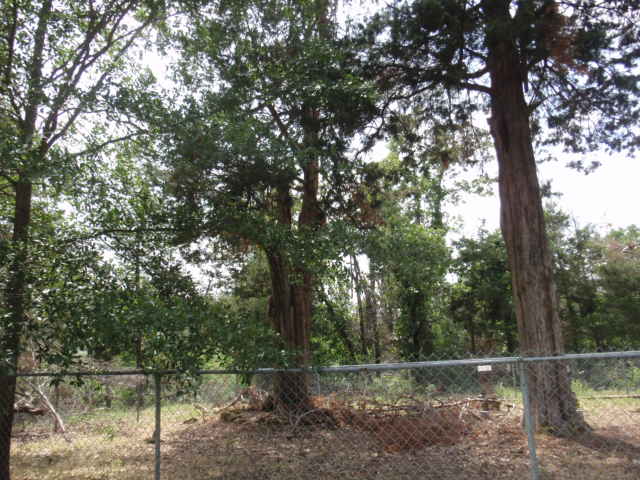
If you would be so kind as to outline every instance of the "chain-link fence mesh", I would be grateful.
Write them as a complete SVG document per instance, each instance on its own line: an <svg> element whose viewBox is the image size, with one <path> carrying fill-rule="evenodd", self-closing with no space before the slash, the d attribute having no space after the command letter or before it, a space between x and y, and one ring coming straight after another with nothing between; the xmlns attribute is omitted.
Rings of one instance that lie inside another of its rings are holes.
<svg viewBox="0 0 640 480"><path fill-rule="evenodd" d="M459 479L522 479L527 478L640 479L640 354L627 353L605 357L576 356L559 360L534 361L519 358L452 361L320 369L312 371L265 371L252 374L210 373L188 376L165 372L155 375L119 375L18 377L11 450L11 480L52 479L255 479ZM537 433L528 437L524 423L537 428ZM155 435L158 419L161 426L159 437ZM563 380L571 389L562 390Z"/></svg>
<svg viewBox="0 0 640 480"><path fill-rule="evenodd" d="M18 377L14 420L11 443L11 463L12 479L40 479L153 478L153 444L154 394L150 378L142 375L117 376L57 377Z"/></svg>
<svg viewBox="0 0 640 480"><path fill-rule="evenodd" d="M627 479L640 478L640 360L636 358L578 358L566 361L559 360L527 363L533 416L538 415L537 422L536 448L541 478L568 479ZM561 387L565 380L569 388ZM571 406L577 406L575 416Z"/></svg>

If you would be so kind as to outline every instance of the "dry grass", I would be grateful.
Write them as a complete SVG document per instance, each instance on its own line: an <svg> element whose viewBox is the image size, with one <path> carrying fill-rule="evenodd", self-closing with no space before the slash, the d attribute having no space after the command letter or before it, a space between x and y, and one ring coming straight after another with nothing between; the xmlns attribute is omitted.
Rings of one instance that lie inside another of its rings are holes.
<svg viewBox="0 0 640 480"><path fill-rule="evenodd" d="M482 411L478 403L459 401L432 406L409 400L391 405L383 405L363 399L346 403L326 396L315 400L315 413L304 418L254 410L242 406L222 411L208 411L205 416L187 405L163 410L162 470L164 479L197 480L230 479L382 479L389 480L422 478L445 479L523 479L529 476L528 444L520 426L521 411L517 408ZM153 470L153 445L147 442L152 435L153 414L146 410L138 424L134 414L109 417L106 413L70 425L70 444L58 436L43 433L29 436L18 433L14 443L12 466L14 480L94 480L151 478ZM616 405L616 415L605 416L604 403L585 412L595 431L569 440L539 434L537 438L544 479L629 480L640 478L640 434L638 402Z"/></svg>
<svg viewBox="0 0 640 480"><path fill-rule="evenodd" d="M44 423L29 427L21 425L16 425L12 448L12 480L19 480L106 480L152 478L154 466L154 447L150 440L153 434L153 411L148 409L141 412L139 422L135 411L125 412L102 410L73 419L68 424L68 435L52 434L50 424ZM164 427L168 435L184 426L179 420L198 413L191 407L186 406L181 410L176 410L174 417L177 422L168 422Z"/></svg>

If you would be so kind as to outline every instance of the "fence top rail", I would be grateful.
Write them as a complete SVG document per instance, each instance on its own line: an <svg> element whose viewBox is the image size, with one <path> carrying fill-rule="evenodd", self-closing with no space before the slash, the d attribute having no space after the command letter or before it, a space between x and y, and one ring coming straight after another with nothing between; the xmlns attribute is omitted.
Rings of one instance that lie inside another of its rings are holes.
<svg viewBox="0 0 640 480"><path fill-rule="evenodd" d="M215 370L199 370L191 372L167 369L163 370L143 369L119 370L71 371L49 372L23 372L4 374L5 376L26 377L67 377L100 376L151 375L172 375L188 373L194 375L237 374L273 374L285 372L334 373L373 372L401 370L424 368L437 368L459 366L473 366L527 363L589 359L640 358L640 351L590 353L578 354L567 354L555 356L501 357L415 362L349 365L335 366L281 369L273 368L265 368L250 370L222 369Z"/></svg>
<svg viewBox="0 0 640 480"><path fill-rule="evenodd" d="M626 351L624 352L606 352L594 353L572 354L565 354L558 356L528 356L520 357L522 362L528 363L533 362L556 361L569 360L592 359L630 358L640 358L640 351Z"/></svg>

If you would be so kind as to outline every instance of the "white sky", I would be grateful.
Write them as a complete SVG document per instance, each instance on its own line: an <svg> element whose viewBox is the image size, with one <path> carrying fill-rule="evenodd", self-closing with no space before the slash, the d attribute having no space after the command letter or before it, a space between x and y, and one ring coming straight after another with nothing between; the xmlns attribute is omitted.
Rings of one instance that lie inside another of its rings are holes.
<svg viewBox="0 0 640 480"><path fill-rule="evenodd" d="M538 165L539 180L541 184L551 180L552 192L562 194L552 200L566 213L574 217L581 228L591 223L600 229L623 228L632 225L640 225L640 153L633 158L622 154L612 156L602 153L594 153L583 157L587 166L593 160L601 161L601 166L590 174L581 173L567 166L568 162L580 158L558 152L556 161L549 161ZM451 217L458 217L457 221L463 223L458 234L452 234L455 239L458 235L475 237L483 221L487 230L491 231L500 228L498 188L495 183L493 196L465 195L459 204L445 211ZM389 153L384 143L378 143L370 154L372 159L381 159ZM497 163L495 159L491 164L484 166L485 172L493 178L497 178ZM461 176L469 180L476 172L470 171Z"/></svg>
<svg viewBox="0 0 640 480"><path fill-rule="evenodd" d="M559 160L539 165L539 178L541 183L552 180L552 191L563 195L553 199L563 211L575 217L579 226L593 224L601 228L619 228L640 223L640 192L638 185L640 178L640 158L631 158L621 155L617 155L609 157L605 154L595 154L592 158L601 161L602 165L593 173L586 175L566 166L568 157L560 155ZM493 197L483 197L468 195L465 201L453 209L452 214L462 216L465 224L462 234L473 237L484 219L488 230L499 229L499 203L496 184ZM497 166L493 165L488 169L492 175L496 172Z"/></svg>

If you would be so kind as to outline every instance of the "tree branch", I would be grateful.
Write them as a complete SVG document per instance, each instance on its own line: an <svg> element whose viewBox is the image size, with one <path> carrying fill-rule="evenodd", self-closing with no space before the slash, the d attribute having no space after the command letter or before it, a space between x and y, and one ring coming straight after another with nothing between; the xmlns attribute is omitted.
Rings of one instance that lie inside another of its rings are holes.
<svg viewBox="0 0 640 480"><path fill-rule="evenodd" d="M78 157L92 153L95 153L110 145L135 138L142 135L149 133L148 129L143 131L140 131L131 133L120 137L110 139L86 149L81 151L72 153L71 156L74 157Z"/></svg>
<svg viewBox="0 0 640 480"><path fill-rule="evenodd" d="M48 18L51 12L52 4L52 0L45 0L38 14L38 23L35 34L32 58L31 63L29 68L30 74L26 105L22 140L24 144L29 144L31 141L35 132L38 110L42 100L42 77L43 55L48 25Z"/></svg>
<svg viewBox="0 0 640 480"><path fill-rule="evenodd" d="M15 50L15 40L17 28L17 24L18 8L16 0L12 1L11 18L11 22L7 39L7 46L8 50L7 55L7 60L4 66L4 73L3 78L6 88L9 89L11 82L11 77L13 66L13 59Z"/></svg>
<svg viewBox="0 0 640 480"><path fill-rule="evenodd" d="M66 134L69 129L74 123L79 115L83 113L89 99L93 98L97 92L101 89L105 80L113 71L113 67L105 70L92 87L84 96L84 100L80 100L78 104L73 110L70 116L58 132L47 139L47 146L49 148L58 140ZM122 57L137 38L140 32L149 25L150 21L149 21L132 32L132 35L125 44L114 56L112 63L112 65L116 63Z"/></svg>
<svg viewBox="0 0 640 480"><path fill-rule="evenodd" d="M67 246L74 243L84 241L97 239L105 236L119 234L136 235L144 233L180 233L184 231L179 229L171 228L134 228L132 229L116 228L104 229L95 231L87 234L66 239L60 242L61 244Z"/></svg>
<svg viewBox="0 0 640 480"><path fill-rule="evenodd" d="M475 72L471 72L467 74L463 75L465 79L474 79L479 78L489 73L489 69L485 67Z"/></svg>
<svg viewBox="0 0 640 480"><path fill-rule="evenodd" d="M106 39L104 45L95 52L90 53L91 44L108 23L111 16L105 13L102 17L86 35L81 45L80 51L67 71L65 82L61 85L53 102L51 110L45 122L43 134L48 149L66 133L86 107L89 100L93 98L102 87L106 79L113 71L117 63L139 36L155 19L156 15L150 15L148 19L136 28L128 31L122 35L116 36L117 30L131 8L135 6L135 2L131 2L128 6L119 11L115 17L114 22L105 35ZM111 59L111 65L100 76L93 85L82 97L79 102L74 108L70 109L71 113L57 133L56 131L61 113L61 108L68 100L71 93L75 90L84 74L89 70L98 59L102 57L117 44L126 38L127 40Z"/></svg>
<svg viewBox="0 0 640 480"><path fill-rule="evenodd" d="M488 94L491 95L493 94L493 90L489 87L484 86L469 82L466 82L462 81L464 82L459 82L458 86L462 89L466 89L468 90L475 91Z"/></svg>
<svg viewBox="0 0 640 480"><path fill-rule="evenodd" d="M40 397L45 405L46 408L51 414L54 418L55 422L55 430L63 435L63 437L67 442L71 443L71 441L66 435L66 429L64 423L62 419L51 402L41 388L35 382L27 381L27 382L31 387Z"/></svg>
<svg viewBox="0 0 640 480"><path fill-rule="evenodd" d="M288 128L283 122L279 113L271 103L267 103L266 106L275 122L281 134L287 141L294 150L298 150L298 146L294 139L293 140L289 134Z"/></svg>

